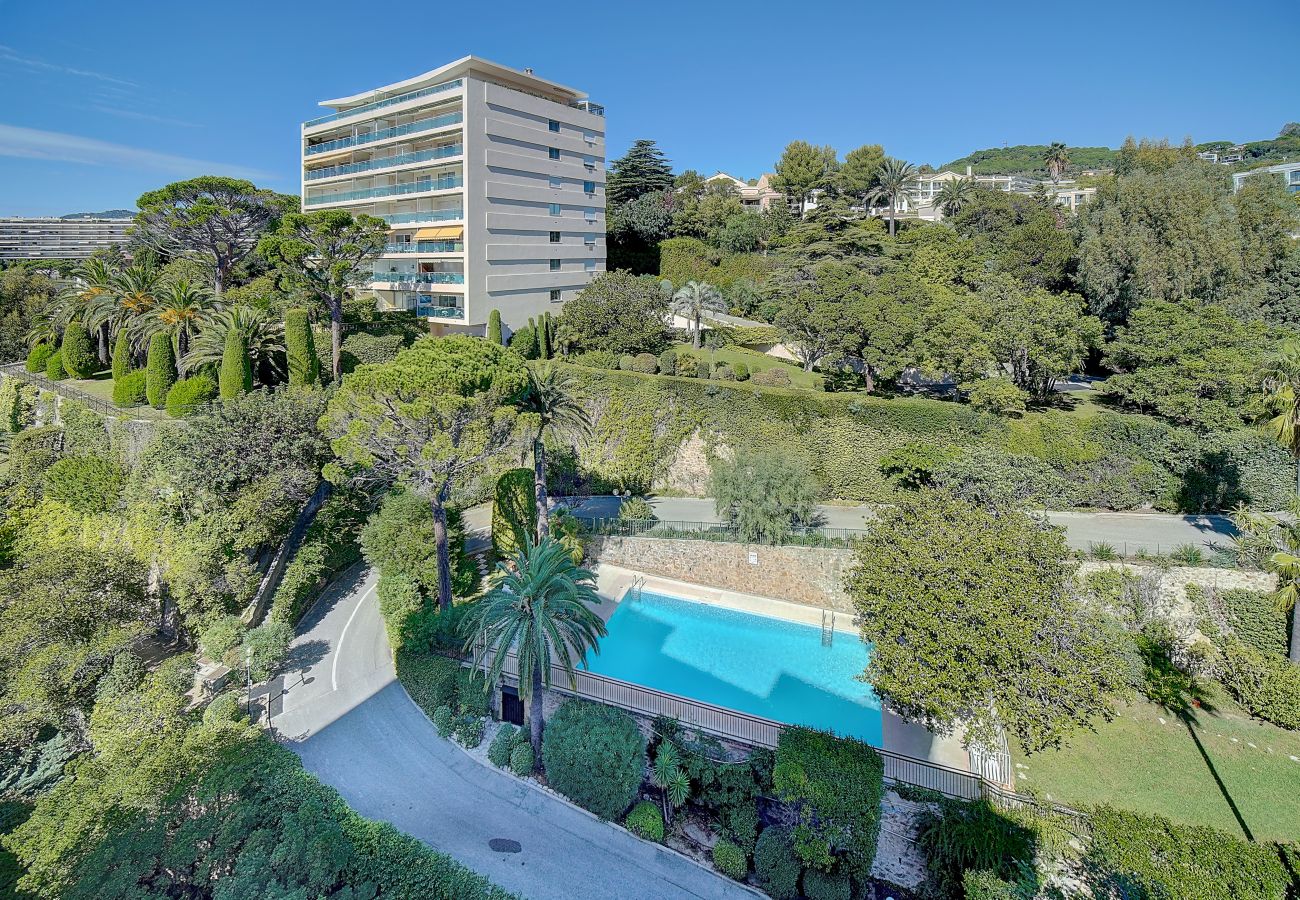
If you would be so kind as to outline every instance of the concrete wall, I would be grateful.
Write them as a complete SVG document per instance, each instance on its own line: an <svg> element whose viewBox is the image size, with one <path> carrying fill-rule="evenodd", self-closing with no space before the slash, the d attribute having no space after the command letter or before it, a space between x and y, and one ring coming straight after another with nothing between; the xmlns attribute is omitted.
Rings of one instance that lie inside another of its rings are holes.
<svg viewBox="0 0 1300 900"><path fill-rule="evenodd" d="M708 541L637 537L597 537L589 539L588 550L591 559L663 577L744 593L760 595L816 607L853 612L843 583L852 562L852 551L846 549L755 545Z"/></svg>

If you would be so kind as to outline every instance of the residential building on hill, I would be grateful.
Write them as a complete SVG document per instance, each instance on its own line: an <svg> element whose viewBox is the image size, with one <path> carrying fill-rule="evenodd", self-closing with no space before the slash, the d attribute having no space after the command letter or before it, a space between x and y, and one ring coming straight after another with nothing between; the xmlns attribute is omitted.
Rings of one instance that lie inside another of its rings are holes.
<svg viewBox="0 0 1300 900"><path fill-rule="evenodd" d="M774 202L787 202L783 193L774 189L770 184L775 175L763 174L753 186L747 182L720 171L705 179L705 183L726 182L735 187L743 207L747 210L758 212L765 210Z"/></svg>
<svg viewBox="0 0 1300 900"><path fill-rule="evenodd" d="M97 251L125 243L128 230L134 222L132 218L65 217L61 218L0 218L0 261L86 259Z"/></svg>
<svg viewBox="0 0 1300 900"><path fill-rule="evenodd" d="M339 208L383 218L392 230L368 285L380 309L413 311L429 320L433 332L465 331L482 335L493 308L511 330L574 297L605 265L605 126L603 109L580 91L537 77L531 69L515 70L471 55L404 81L321 103L333 112L302 124L302 210Z"/></svg>
<svg viewBox="0 0 1300 900"><path fill-rule="evenodd" d="M1300 192L1300 161L1295 161L1262 167L1232 174L1234 192L1240 190L1247 178L1263 175L1271 175L1281 178L1287 190L1293 193Z"/></svg>
<svg viewBox="0 0 1300 900"><path fill-rule="evenodd" d="M946 184L963 178L972 179L977 186L992 190L1025 194L1031 194L1041 186L1054 198L1057 204L1074 212L1092 199L1096 193L1095 187L1079 187L1072 181L1040 181L1019 175L975 175L969 165L964 176L950 170L919 174L913 184L911 195L900 204L899 215L906 218L913 218L929 221L940 221L943 213L936 207L937 197ZM888 215L887 207L873 207L871 213L877 215Z"/></svg>

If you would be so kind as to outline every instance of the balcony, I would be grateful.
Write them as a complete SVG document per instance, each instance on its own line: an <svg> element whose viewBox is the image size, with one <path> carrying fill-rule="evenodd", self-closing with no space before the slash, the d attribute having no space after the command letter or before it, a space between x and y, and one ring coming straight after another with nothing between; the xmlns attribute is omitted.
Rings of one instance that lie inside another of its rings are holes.
<svg viewBox="0 0 1300 900"><path fill-rule="evenodd" d="M392 225L441 221L452 221L464 219L463 208L431 210L380 215L375 216Z"/></svg>
<svg viewBox="0 0 1300 900"><path fill-rule="evenodd" d="M422 97L457 89L463 86L463 82L458 79L453 81L401 94L382 100L340 111L310 120L304 123L305 128L344 118L369 112Z"/></svg>
<svg viewBox="0 0 1300 900"><path fill-rule="evenodd" d="M413 242L392 244L385 245L383 253L460 253L464 251L464 244L460 241L417 241Z"/></svg>
<svg viewBox="0 0 1300 900"><path fill-rule="evenodd" d="M442 147L411 153L383 157L354 163L331 166L305 172L305 179L309 181L343 175L372 171L432 160L459 156L463 154L463 144L457 143Z"/></svg>
<svg viewBox="0 0 1300 900"><path fill-rule="evenodd" d="M405 124L307 146L304 153L308 156L334 150L363 145L408 134L416 133L463 122L463 113L456 112L419 120Z"/></svg>
<svg viewBox="0 0 1300 900"><path fill-rule="evenodd" d="M451 306L447 307L423 304L417 304L414 310L418 316L437 318L446 318L463 319L465 316L464 308L460 306Z"/></svg>
<svg viewBox="0 0 1300 900"><path fill-rule="evenodd" d="M419 284L464 284L464 272L433 272L411 273L385 272L374 272L372 276L372 283Z"/></svg>
<svg viewBox="0 0 1300 900"><path fill-rule="evenodd" d="M464 179L460 176L445 176L438 178L425 178L406 183L307 197L305 202L308 206L357 200L378 198L462 187Z"/></svg>

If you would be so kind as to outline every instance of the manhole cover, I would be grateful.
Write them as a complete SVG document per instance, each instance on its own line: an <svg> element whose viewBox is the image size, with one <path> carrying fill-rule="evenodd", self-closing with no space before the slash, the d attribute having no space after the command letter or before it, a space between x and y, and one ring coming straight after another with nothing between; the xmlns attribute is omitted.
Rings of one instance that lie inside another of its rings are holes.
<svg viewBox="0 0 1300 900"><path fill-rule="evenodd" d="M521 844L517 841L509 839L499 838L494 838L489 841L490 848L495 851L505 853L517 853L521 852L522 848Z"/></svg>

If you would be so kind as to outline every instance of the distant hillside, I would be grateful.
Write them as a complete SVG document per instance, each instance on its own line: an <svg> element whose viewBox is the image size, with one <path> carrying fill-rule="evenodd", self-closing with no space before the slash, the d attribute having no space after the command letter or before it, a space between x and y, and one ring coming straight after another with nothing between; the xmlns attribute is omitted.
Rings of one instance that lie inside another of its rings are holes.
<svg viewBox="0 0 1300 900"><path fill-rule="evenodd" d="M1260 165L1294 160L1300 158L1300 125L1291 122L1282 131L1276 139L1249 142L1242 145L1245 158L1239 168L1248 168ZM1213 150L1222 153L1238 145L1231 141L1213 141L1195 145L1198 151Z"/></svg>
<svg viewBox="0 0 1300 900"><path fill-rule="evenodd" d="M974 174L985 175L1000 175L1019 174L1045 177L1048 173L1042 158L1048 149L1048 145L1018 145L1010 147L979 150L939 167L964 174L967 166L971 166ZM1104 147L1069 147L1070 172L1113 166L1117 151Z"/></svg>
<svg viewBox="0 0 1300 900"><path fill-rule="evenodd" d="M84 212L69 214L58 217L64 219L101 218L106 219L126 219L133 218L137 213L133 210L123 209L113 209L100 212Z"/></svg>

